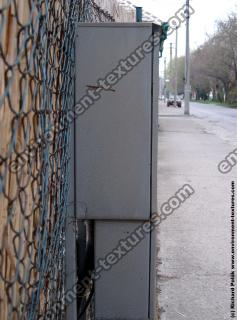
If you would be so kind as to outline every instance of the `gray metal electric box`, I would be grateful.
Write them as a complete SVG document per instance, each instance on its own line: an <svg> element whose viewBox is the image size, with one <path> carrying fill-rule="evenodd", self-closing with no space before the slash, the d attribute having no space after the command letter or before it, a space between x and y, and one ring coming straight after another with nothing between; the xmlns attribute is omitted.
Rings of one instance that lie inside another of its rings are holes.
<svg viewBox="0 0 237 320"><path fill-rule="evenodd" d="M78 114L76 125L75 143L76 147L76 196L77 216L81 219L95 220L95 264L115 249L119 242L125 239L144 223L150 220L152 213L157 212L157 149L158 115L159 43L158 38L161 31L161 27L150 23L84 23L78 25L76 45L76 98ZM95 319L155 319L155 231L145 234L143 240L136 244L132 250L117 263L107 270L103 269L95 285ZM156 46L149 46L149 40L156 35Z"/></svg>

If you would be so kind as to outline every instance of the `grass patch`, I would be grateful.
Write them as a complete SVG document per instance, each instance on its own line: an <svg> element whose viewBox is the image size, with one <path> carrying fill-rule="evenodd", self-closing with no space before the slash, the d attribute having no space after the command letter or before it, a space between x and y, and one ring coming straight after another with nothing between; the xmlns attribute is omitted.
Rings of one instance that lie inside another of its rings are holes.
<svg viewBox="0 0 237 320"><path fill-rule="evenodd" d="M229 108L237 109L237 102L233 103L223 102L215 101L205 100L207 101L201 100L192 100L192 102L195 102L205 104L221 106Z"/></svg>
<svg viewBox="0 0 237 320"><path fill-rule="evenodd" d="M233 103L223 102L216 101L212 101L206 100L207 101L201 100L192 100L192 102L196 102L198 103L211 105L216 106L214 105L221 106L229 108L235 108L233 109L237 108L237 102Z"/></svg>

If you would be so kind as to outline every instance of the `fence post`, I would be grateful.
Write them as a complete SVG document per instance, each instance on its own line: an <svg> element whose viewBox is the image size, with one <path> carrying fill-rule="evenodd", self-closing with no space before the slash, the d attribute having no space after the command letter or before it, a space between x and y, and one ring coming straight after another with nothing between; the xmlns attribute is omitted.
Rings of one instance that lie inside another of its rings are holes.
<svg viewBox="0 0 237 320"><path fill-rule="evenodd" d="M65 265L66 271L66 292L72 289L75 285L77 281L77 274L76 251L76 229L77 225L75 217L75 190L74 167L74 160L75 162L74 156L75 156L74 152L75 126L74 121L71 125L70 143L69 150L70 154L69 173L69 180L68 201L68 205L67 210L68 212L66 224L66 267ZM66 301L66 320L77 320L77 297L74 291L71 296L72 301L68 302Z"/></svg>
<svg viewBox="0 0 237 320"><path fill-rule="evenodd" d="M142 22L142 7L136 7L136 22Z"/></svg>

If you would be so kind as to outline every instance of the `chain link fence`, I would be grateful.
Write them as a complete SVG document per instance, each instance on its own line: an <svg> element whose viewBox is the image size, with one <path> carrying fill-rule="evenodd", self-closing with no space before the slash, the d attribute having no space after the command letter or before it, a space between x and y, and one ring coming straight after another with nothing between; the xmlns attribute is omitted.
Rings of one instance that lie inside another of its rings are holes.
<svg viewBox="0 0 237 320"><path fill-rule="evenodd" d="M68 167L69 157L68 148L70 136L69 123L65 120L68 112L74 105L74 47L75 25L76 21L113 21L112 17L101 9L93 0L0 0L0 238L0 320L35 319L46 319L54 305L62 304L65 285L65 226L68 183ZM64 319L64 312L60 311L53 315L53 319Z"/></svg>

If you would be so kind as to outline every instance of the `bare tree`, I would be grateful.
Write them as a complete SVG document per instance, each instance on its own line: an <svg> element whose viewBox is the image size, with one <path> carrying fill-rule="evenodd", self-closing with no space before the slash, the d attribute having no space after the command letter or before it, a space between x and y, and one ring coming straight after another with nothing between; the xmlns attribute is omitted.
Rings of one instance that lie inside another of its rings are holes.
<svg viewBox="0 0 237 320"><path fill-rule="evenodd" d="M204 96L209 92L212 91L215 99L221 101L226 100L233 102L237 101L237 19L236 14L231 14L226 21L221 21L217 22L217 30L215 34L208 39L205 43L192 53L192 64L191 77L192 85L196 92L198 98L200 94Z"/></svg>

